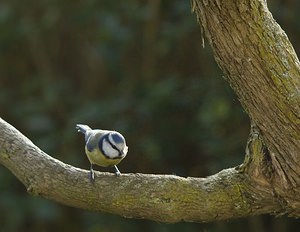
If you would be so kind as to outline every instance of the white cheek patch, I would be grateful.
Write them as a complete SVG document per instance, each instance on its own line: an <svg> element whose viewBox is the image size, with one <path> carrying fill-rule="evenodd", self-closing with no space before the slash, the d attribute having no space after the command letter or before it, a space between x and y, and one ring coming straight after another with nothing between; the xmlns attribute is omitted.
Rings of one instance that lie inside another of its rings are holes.
<svg viewBox="0 0 300 232"><path fill-rule="evenodd" d="M128 147L125 145L123 152L125 155L128 153Z"/></svg>
<svg viewBox="0 0 300 232"><path fill-rule="evenodd" d="M119 156L119 152L111 147L111 146L105 139L102 144L102 148L104 155L105 156L112 159L117 157Z"/></svg>

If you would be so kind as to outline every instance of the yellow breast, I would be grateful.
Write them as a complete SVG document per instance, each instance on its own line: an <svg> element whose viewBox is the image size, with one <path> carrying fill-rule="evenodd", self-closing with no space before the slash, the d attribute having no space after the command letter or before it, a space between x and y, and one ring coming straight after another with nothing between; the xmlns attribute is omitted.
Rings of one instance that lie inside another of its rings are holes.
<svg viewBox="0 0 300 232"><path fill-rule="evenodd" d="M90 162L90 163L95 164L99 166L105 167L117 165L123 159L109 159L103 155L101 151L97 149L94 149L94 150L90 152L86 147L85 150L85 151L88 158Z"/></svg>

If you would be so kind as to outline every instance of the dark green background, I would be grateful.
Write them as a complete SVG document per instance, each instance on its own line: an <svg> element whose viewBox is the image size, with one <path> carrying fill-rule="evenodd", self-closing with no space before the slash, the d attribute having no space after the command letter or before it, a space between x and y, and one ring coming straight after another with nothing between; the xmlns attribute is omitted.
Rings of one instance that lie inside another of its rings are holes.
<svg viewBox="0 0 300 232"><path fill-rule="evenodd" d="M191 12L190 2L186 0L159 1L155 0L142 1L134 0L123 1L99 0L31 0L25 1L5 0L0 2L0 115L27 136L42 149L55 158L78 167L89 169L89 164L84 152L84 138L77 133L74 127L76 123L85 123L94 128L115 129L125 135L129 148L129 155L119 166L121 172L137 172L202 177L212 174L222 169L238 165L243 161L245 144L249 130L249 120L216 64L208 44L204 50L201 45L201 33L195 17ZM106 231L222 231L293 231L300 225L296 219L261 216L215 223L203 224L192 223L162 224L146 220L125 219L118 216L91 212L64 206L53 202L28 195L23 185L5 168L0 166L0 231L85 231L89 232ZM300 7L300 1L269 1L269 6L276 19L287 33L295 48L299 52L300 20L298 14ZM104 172L112 169L96 168Z"/></svg>

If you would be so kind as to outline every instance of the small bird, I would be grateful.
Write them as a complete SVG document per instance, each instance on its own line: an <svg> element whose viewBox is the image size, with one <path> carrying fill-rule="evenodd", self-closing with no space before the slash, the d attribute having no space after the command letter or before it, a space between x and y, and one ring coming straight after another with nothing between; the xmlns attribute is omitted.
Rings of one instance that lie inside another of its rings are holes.
<svg viewBox="0 0 300 232"><path fill-rule="evenodd" d="M85 135L85 151L91 165L90 168L90 177L91 181L95 181L95 176L93 168L93 164L104 167L114 166L115 170L115 173L117 176L122 175L116 165L120 163L122 159L124 159L127 154L128 150L124 137L120 133L115 131L95 129L91 129L89 126L81 124L77 124L76 127L77 130Z"/></svg>

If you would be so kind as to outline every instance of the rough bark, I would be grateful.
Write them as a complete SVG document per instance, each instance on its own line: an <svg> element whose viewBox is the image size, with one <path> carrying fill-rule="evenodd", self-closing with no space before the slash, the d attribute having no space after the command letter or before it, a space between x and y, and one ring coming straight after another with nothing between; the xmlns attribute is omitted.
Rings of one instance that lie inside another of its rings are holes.
<svg viewBox="0 0 300 232"><path fill-rule="evenodd" d="M243 0L236 1L216 0L193 0L192 5L203 31L214 51L216 60L226 75L226 79L233 88L251 119L252 126L246 149L246 158L241 166L225 170L206 178L185 178L169 175L123 174L119 178L112 174L96 172L96 182L92 185L87 178L88 172L63 163L49 156L39 149L33 143L5 121L0 120L0 163L7 167L26 187L29 193L47 198L68 205L85 209L114 213L127 217L144 218L164 222L192 221L203 222L234 218L266 213L300 216L299 174L299 141L300 135L299 124L300 120L299 97L299 61L287 37L268 11L265 0Z"/></svg>
<svg viewBox="0 0 300 232"><path fill-rule="evenodd" d="M266 145L266 157L268 169L272 171L269 183L274 187L274 192L280 200L287 213L294 215L299 215L299 196L300 170L299 166L300 160L299 154L300 146L300 70L299 61L295 52L285 33L276 22L267 8L266 1L249 1L245 0L233 1L221 1L217 0L201 1L194 0L192 5L202 26L202 29L214 51L215 59L226 75L226 79L231 85L251 119L257 126Z"/></svg>
<svg viewBox="0 0 300 232"><path fill-rule="evenodd" d="M0 119L0 162L10 170L26 187L30 194L47 198L71 206L91 210L108 212L121 215L125 217L145 218L163 222L193 221L204 222L272 212L280 212L280 205L271 197L272 190L268 184L259 191L247 175L240 171L240 167L224 170L217 174L206 178L185 178L172 175L130 174L123 174L119 176L109 173L96 172L96 180L93 185L88 178L88 171L73 167L57 160L46 154L37 147L27 138L4 120Z"/></svg>

